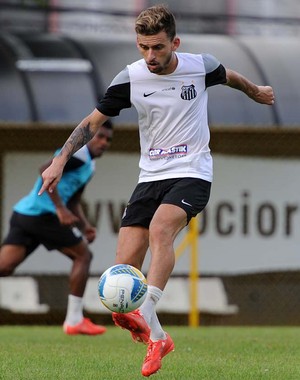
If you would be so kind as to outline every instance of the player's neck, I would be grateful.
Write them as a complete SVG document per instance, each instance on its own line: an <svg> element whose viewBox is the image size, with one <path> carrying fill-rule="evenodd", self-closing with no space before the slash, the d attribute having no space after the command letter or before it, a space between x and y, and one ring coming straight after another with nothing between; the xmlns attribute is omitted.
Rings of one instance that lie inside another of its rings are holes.
<svg viewBox="0 0 300 380"><path fill-rule="evenodd" d="M173 52L169 63L166 69L163 74L164 75L172 74L176 69L178 65L178 58L175 52Z"/></svg>

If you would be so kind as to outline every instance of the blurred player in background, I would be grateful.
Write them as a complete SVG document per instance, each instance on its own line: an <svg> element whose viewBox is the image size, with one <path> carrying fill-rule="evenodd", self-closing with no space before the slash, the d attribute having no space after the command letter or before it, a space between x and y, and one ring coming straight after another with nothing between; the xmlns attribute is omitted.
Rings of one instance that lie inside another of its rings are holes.
<svg viewBox="0 0 300 380"><path fill-rule="evenodd" d="M134 105L138 112L141 153L139 182L132 195L123 216L118 241L116 263L126 263L141 269L148 248L150 248L151 260L147 276L148 286L147 298L139 310L125 314L112 313L115 324L130 331L133 339L147 344L147 353L142 366L142 374L147 377L158 371L162 364L162 358L174 349L173 339L162 329L155 310L175 264L174 241L179 232L189 223L190 219L202 211L209 200L212 177L212 159L209 147L210 136L207 118L208 88L215 85L222 84L239 90L258 103L270 105L274 104L274 95L271 86L258 86L236 72L226 68L211 54L192 54L176 52L180 44L180 39L176 35L176 26L173 14L164 5L157 5L142 12L136 20L137 47L143 59L129 65L115 77L95 110L77 126L52 164L43 174L43 184L40 195L46 190L53 191L59 181L64 166L73 153L89 140L108 117L117 116L121 110Z"/></svg>
<svg viewBox="0 0 300 380"><path fill-rule="evenodd" d="M8 276L12 274L17 266L23 262L41 243L49 250L56 249L71 259L73 263L69 279L70 291L66 316L63 328L65 333L71 335L80 334L95 335L102 334L106 331L105 327L96 325L83 316L83 297L88 277L92 254L88 246L96 238L96 228L91 225L85 215L80 202L85 187L92 177L95 171L95 158L99 158L110 146L113 132L111 123L108 119L90 141L72 156L65 167L60 184L53 192L37 196L42 183L42 177L38 178L31 192L14 205L10 223L10 229L2 245L0 252L0 276ZM41 173L50 165L51 161L39 168Z"/></svg>

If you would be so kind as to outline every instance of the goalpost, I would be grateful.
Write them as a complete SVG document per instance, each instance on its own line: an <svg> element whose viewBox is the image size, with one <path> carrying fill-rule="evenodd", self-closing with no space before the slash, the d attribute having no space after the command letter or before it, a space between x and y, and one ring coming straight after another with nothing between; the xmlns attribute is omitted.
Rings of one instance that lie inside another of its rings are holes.
<svg viewBox="0 0 300 380"><path fill-rule="evenodd" d="M183 239L175 251L176 260L181 256L188 247L190 248L190 268L189 275L190 293L189 291L190 297L189 325L189 326L194 327L199 327L200 321L198 306L198 282L199 278L198 265L198 243L199 221L199 216L196 217L192 218L188 226L188 230Z"/></svg>

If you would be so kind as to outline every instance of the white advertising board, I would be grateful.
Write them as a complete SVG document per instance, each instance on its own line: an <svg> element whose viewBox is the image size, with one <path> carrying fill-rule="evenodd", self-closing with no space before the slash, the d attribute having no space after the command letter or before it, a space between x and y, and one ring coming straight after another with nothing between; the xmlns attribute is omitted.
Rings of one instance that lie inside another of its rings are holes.
<svg viewBox="0 0 300 380"><path fill-rule="evenodd" d="M299 161L291 159L268 159L219 155L215 154L214 159L214 180L210 202L200 219L199 250L199 269L202 274L229 274L296 269L300 269L300 236L298 232L300 223L299 188ZM97 162L97 171L95 177L87 187L84 196L90 218L98 228L98 237L91 247L94 257L90 273L98 274L114 263L114 258L119 222L125 205L137 181L139 154L108 153ZM2 235L6 233L13 204L30 189L36 177L38 165L49 159L50 154L10 152L4 156L4 182L2 206L3 210ZM18 268L18 273L68 273L71 262L55 251L49 252L41 247ZM177 262L174 273L182 274L189 272L189 254L183 254ZM148 261L143 270L147 271ZM177 242L183 237L183 232Z"/></svg>

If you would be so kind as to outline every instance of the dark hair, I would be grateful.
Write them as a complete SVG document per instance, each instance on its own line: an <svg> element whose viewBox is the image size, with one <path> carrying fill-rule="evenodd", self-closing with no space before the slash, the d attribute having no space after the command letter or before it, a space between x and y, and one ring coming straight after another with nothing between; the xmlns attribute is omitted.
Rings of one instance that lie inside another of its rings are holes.
<svg viewBox="0 0 300 380"><path fill-rule="evenodd" d="M176 24L174 15L170 12L167 6L163 4L159 4L161 5L156 5L145 10L140 13L136 20L135 26L135 30L137 34L146 35L154 35L159 33L164 30L170 39L172 41L176 35Z"/></svg>
<svg viewBox="0 0 300 380"><path fill-rule="evenodd" d="M111 121L109 120L111 119L107 119L102 125L104 127L108 129L113 129L113 125Z"/></svg>

